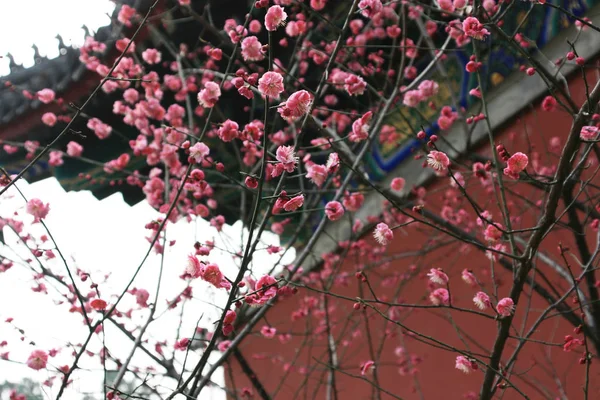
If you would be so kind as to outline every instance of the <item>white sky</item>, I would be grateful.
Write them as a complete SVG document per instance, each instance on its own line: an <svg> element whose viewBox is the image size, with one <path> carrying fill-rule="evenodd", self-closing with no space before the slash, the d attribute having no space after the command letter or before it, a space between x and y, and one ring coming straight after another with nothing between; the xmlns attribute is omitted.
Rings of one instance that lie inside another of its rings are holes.
<svg viewBox="0 0 600 400"><path fill-rule="evenodd" d="M8 59L4 56L8 51L14 56L17 63L22 64L26 67L33 65L33 56L34 52L30 45L36 43L41 54L53 59L58 56L58 42L55 36L60 33L67 45L79 46L83 44L84 32L81 28L84 23L92 31L109 24L110 20L107 14L112 14L115 4L108 0L0 0L0 57L0 76L9 74Z"/></svg>

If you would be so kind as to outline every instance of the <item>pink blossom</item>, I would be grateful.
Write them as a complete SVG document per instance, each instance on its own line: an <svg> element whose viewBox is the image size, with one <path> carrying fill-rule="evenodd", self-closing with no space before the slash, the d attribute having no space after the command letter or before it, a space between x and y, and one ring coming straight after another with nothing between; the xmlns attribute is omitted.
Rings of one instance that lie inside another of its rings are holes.
<svg viewBox="0 0 600 400"><path fill-rule="evenodd" d="M277 292L277 281L272 276L268 275L263 275L256 283L254 289L254 293L250 294L245 297L245 301L250 305L262 305L268 302L272 298L276 296Z"/></svg>
<svg viewBox="0 0 600 400"><path fill-rule="evenodd" d="M421 92L418 90L411 90L407 92L406 92L403 98L403 104L407 106L408 107L416 107L423 99Z"/></svg>
<svg viewBox="0 0 600 400"><path fill-rule="evenodd" d="M372 18L376 14L382 11L383 7L381 0L361 0L358 5L362 15L368 18Z"/></svg>
<svg viewBox="0 0 600 400"><path fill-rule="evenodd" d="M183 338L181 339L175 343L174 348L174 350L179 351L186 351L188 348L191 342L189 338Z"/></svg>
<svg viewBox="0 0 600 400"><path fill-rule="evenodd" d="M184 274L184 277L189 278L197 278L203 275L203 267L199 260L193 255L189 255Z"/></svg>
<svg viewBox="0 0 600 400"><path fill-rule="evenodd" d="M51 103L55 98L55 92L51 89L46 88L37 92L37 97L42 103L47 104Z"/></svg>
<svg viewBox="0 0 600 400"><path fill-rule="evenodd" d="M203 270L202 279L210 283L217 288L221 288L222 280L223 282L224 277L222 273L217 265L212 263L205 266Z"/></svg>
<svg viewBox="0 0 600 400"><path fill-rule="evenodd" d="M145 50L142 54L142 58L146 63L151 65L160 63L162 58L161 52L153 48L150 48Z"/></svg>
<svg viewBox="0 0 600 400"><path fill-rule="evenodd" d="M283 169L289 173L293 172L299 159L295 154L293 146L279 146L276 151L276 159L280 162L283 167Z"/></svg>
<svg viewBox="0 0 600 400"><path fill-rule="evenodd" d="M145 289L137 289L135 293L136 301L137 304L142 307L146 307L148 306L147 302L150 296L149 292Z"/></svg>
<svg viewBox="0 0 600 400"><path fill-rule="evenodd" d="M468 36L478 40L484 40L486 36L490 34L488 30L484 28L484 26L480 23L478 19L474 17L468 17L463 21L462 25L464 33Z"/></svg>
<svg viewBox="0 0 600 400"><path fill-rule="evenodd" d="M375 368L375 364L374 361L370 360L369 360L361 364L361 375L365 376L364 375L371 370Z"/></svg>
<svg viewBox="0 0 600 400"><path fill-rule="evenodd" d="M268 339L273 339L271 338L275 337L277 331L275 328L264 325L261 329L261 333L263 336L264 337Z"/></svg>
<svg viewBox="0 0 600 400"><path fill-rule="evenodd" d="M364 196L363 194L359 192L355 192L355 193L345 195L343 201L343 205L346 210L354 212L358 211L364 202Z"/></svg>
<svg viewBox="0 0 600 400"><path fill-rule="evenodd" d="M112 131L112 127L104 123L97 118L92 118L87 122L87 127L91 130L93 130L96 135L99 139L105 139L110 135Z"/></svg>
<svg viewBox="0 0 600 400"><path fill-rule="evenodd" d="M241 52L242 56L245 61L259 61L263 60L265 56L262 51L262 45L256 36L249 36L242 40L241 45Z"/></svg>
<svg viewBox="0 0 600 400"><path fill-rule="evenodd" d="M479 291L481 292L477 292L473 299L474 304L481 310L485 310L492 305L489 297L486 293Z"/></svg>
<svg viewBox="0 0 600 400"><path fill-rule="evenodd" d="M447 170L448 166L450 165L450 161L447 155L440 151L432 150L427 157L427 162L429 166L433 169L437 171L443 171Z"/></svg>
<svg viewBox="0 0 600 400"><path fill-rule="evenodd" d="M472 272L465 268L462 272L461 277L464 282L472 287L476 286L477 282L477 280L475 276Z"/></svg>
<svg viewBox="0 0 600 400"><path fill-rule="evenodd" d="M339 220L344 214L344 209L342 205L342 204L337 201L331 201L326 204L325 208L325 212L329 220L334 221Z"/></svg>
<svg viewBox="0 0 600 400"><path fill-rule="evenodd" d="M303 205L304 201L304 197L301 193L301 195L296 196L291 199L284 204L283 207L285 211L290 212L295 211Z"/></svg>
<svg viewBox="0 0 600 400"><path fill-rule="evenodd" d="M307 166L307 172L306 177L312 181L319 188L324 182L328 176L328 172L326 167L318 164L314 164L310 166Z"/></svg>
<svg viewBox="0 0 600 400"><path fill-rule="evenodd" d="M40 370L46 368L48 360L48 354L46 351L37 349L39 350L33 350L30 354L26 362L28 367L35 370Z"/></svg>
<svg viewBox="0 0 600 400"><path fill-rule="evenodd" d="M49 154L49 164L52 166L57 167L63 165L64 161L62 159L63 153L60 151L51 151Z"/></svg>
<svg viewBox="0 0 600 400"><path fill-rule="evenodd" d="M510 157L507 161L507 166L504 170L504 174L514 179L518 179L520 173L527 167L528 163L528 156L520 152L517 152Z"/></svg>
<svg viewBox="0 0 600 400"><path fill-rule="evenodd" d="M42 122L46 125L51 127L55 125L57 121L57 117L54 113L50 112L49 112L42 114Z"/></svg>
<svg viewBox="0 0 600 400"><path fill-rule="evenodd" d="M421 92L418 90L410 90L404 94L403 100L403 104L408 107L416 107L423 99Z"/></svg>
<svg viewBox="0 0 600 400"><path fill-rule="evenodd" d="M443 269L435 268L431 268L429 273L426 275L429 277L430 281L436 284L442 285L446 285L448 283L449 279L447 275L441 270Z"/></svg>
<svg viewBox="0 0 600 400"><path fill-rule="evenodd" d="M119 11L117 20L129 28L131 25L130 19L136 14L136 10L133 8L127 5L122 5L121 9Z"/></svg>
<svg viewBox="0 0 600 400"><path fill-rule="evenodd" d="M388 244L393 238L393 232L386 223L381 222L377 224L373 235L376 241L380 244L384 246Z"/></svg>
<svg viewBox="0 0 600 400"><path fill-rule="evenodd" d="M359 142L368 138L369 123L373 115L374 114L370 111L365 113L362 117L353 122L352 127L352 132L349 136L349 140L353 142Z"/></svg>
<svg viewBox="0 0 600 400"><path fill-rule="evenodd" d="M71 157L80 157L83 151L83 145L82 147L79 143L72 141L70 141L67 145L67 154Z"/></svg>
<svg viewBox="0 0 600 400"><path fill-rule="evenodd" d="M239 129L239 125L234 121L228 119L224 122L218 130L217 133L220 139L225 142L229 142L238 137L240 133Z"/></svg>
<svg viewBox="0 0 600 400"><path fill-rule="evenodd" d="M476 363L471 361L465 357L461 355L456 357L456 359L455 368L466 374L470 374L473 370L477 369L477 365Z"/></svg>
<svg viewBox="0 0 600 400"><path fill-rule="evenodd" d="M439 288L430 293L430 294L429 298L432 304L437 305L449 305L449 302L450 298L447 289L443 288Z"/></svg>
<svg viewBox="0 0 600 400"><path fill-rule="evenodd" d="M225 352L230 347L232 342L230 340L226 340L221 342L217 345L218 350L222 352Z"/></svg>
<svg viewBox="0 0 600 400"><path fill-rule="evenodd" d="M209 155L210 151L210 150L207 145L201 142L199 142L190 147L189 150L189 157L196 163L202 163L205 158Z"/></svg>
<svg viewBox="0 0 600 400"><path fill-rule="evenodd" d="M261 94L265 96L276 98L284 91L283 76L277 72L269 71L264 74L258 81L258 89Z"/></svg>
<svg viewBox="0 0 600 400"><path fill-rule="evenodd" d="M509 316L513 313L515 308L514 302L511 298L506 298L500 299L496 307L497 312L502 316Z"/></svg>
<svg viewBox="0 0 600 400"><path fill-rule="evenodd" d="M344 89L347 91L349 95L354 96L362 95L367 87L366 83L362 77L353 74L349 74L344 80Z"/></svg>
<svg viewBox="0 0 600 400"><path fill-rule="evenodd" d="M296 92L289 96L287 100L283 105L278 108L278 111L283 118L291 122L295 120L308 113L310 109L313 100L311 94L305 90L301 90Z"/></svg>
<svg viewBox="0 0 600 400"><path fill-rule="evenodd" d="M395 177L397 178L392 179L390 186L393 191L400 192L404 188L405 184L405 179L400 177Z"/></svg>
<svg viewBox="0 0 600 400"><path fill-rule="evenodd" d="M236 312L232 310L228 310L223 320L223 324L227 325L232 324L235 320L237 316Z"/></svg>
<svg viewBox="0 0 600 400"><path fill-rule="evenodd" d="M429 80L424 80L419 84L418 89L420 92L422 97L426 99L436 95L437 94L439 90L439 86L435 81Z"/></svg>
<svg viewBox="0 0 600 400"><path fill-rule="evenodd" d="M588 141L596 139L597 135L598 135L599 129L595 126L583 126L580 132L580 137L582 140L586 140Z"/></svg>
<svg viewBox="0 0 600 400"><path fill-rule="evenodd" d="M34 217L34 223L40 222L40 220L45 218L49 212L50 208L48 203L44 204L39 198L35 198L28 201L26 208L26 212Z"/></svg>
<svg viewBox="0 0 600 400"><path fill-rule="evenodd" d="M199 104L206 108L212 108L216 103L221 95L221 91L219 85L214 82L210 81L204 84L204 88L199 92L197 97Z"/></svg>
<svg viewBox="0 0 600 400"><path fill-rule="evenodd" d="M501 225L496 223L497 224L489 224L484 231L484 236L487 241L493 243L501 239L502 235L502 229L501 231L502 226Z"/></svg>
<svg viewBox="0 0 600 400"><path fill-rule="evenodd" d="M328 157L327 163L326 164L327 172L330 173L334 174L338 171L340 163L339 159L339 155L335 152L332 152Z"/></svg>
<svg viewBox="0 0 600 400"><path fill-rule="evenodd" d="M287 14L282 7L278 6L279 5L274 5L269 8L265 16L265 28L269 31L275 31L280 26L284 25L288 15Z"/></svg>

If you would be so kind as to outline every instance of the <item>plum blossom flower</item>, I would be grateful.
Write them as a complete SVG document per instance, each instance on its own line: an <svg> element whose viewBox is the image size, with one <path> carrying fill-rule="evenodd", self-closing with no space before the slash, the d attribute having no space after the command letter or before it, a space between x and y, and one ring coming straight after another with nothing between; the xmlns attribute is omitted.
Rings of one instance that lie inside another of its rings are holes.
<svg viewBox="0 0 600 400"><path fill-rule="evenodd" d="M381 0L361 0L358 5L362 15L368 18L372 18L376 14L377 14L383 10L383 6Z"/></svg>
<svg viewBox="0 0 600 400"><path fill-rule="evenodd" d="M36 349L31 352L26 362L28 367L35 370L40 370L46 368L48 360L48 353L43 350Z"/></svg>
<svg viewBox="0 0 600 400"><path fill-rule="evenodd" d="M282 7L278 6L279 5L274 5L269 8L265 16L265 28L269 31L274 31L278 29L278 27L284 25L288 15L287 14Z"/></svg>
<svg viewBox="0 0 600 400"><path fill-rule="evenodd" d="M361 375L365 376L364 375L371 370L375 368L375 364L374 361L370 360L367 361L361 364Z"/></svg>
<svg viewBox="0 0 600 400"><path fill-rule="evenodd" d="M188 257L188 261L184 272L184 276L188 278L197 278L203 275L203 266L197 258L193 255L189 255Z"/></svg>
<svg viewBox="0 0 600 400"><path fill-rule="evenodd" d="M580 138L583 140L593 140L597 137L599 130L597 127L593 126L583 126L580 132Z"/></svg>
<svg viewBox="0 0 600 400"><path fill-rule="evenodd" d="M475 276L472 272L465 268L462 272L461 277L464 282L469 285L473 287L477 285L477 280Z"/></svg>
<svg viewBox="0 0 600 400"><path fill-rule="evenodd" d="M386 223L380 222L376 227L374 231L373 235L376 241L380 244L386 246L393 238L393 232Z"/></svg>
<svg viewBox="0 0 600 400"><path fill-rule="evenodd" d="M476 363L461 355L456 357L456 359L455 368L466 374L468 374L477 369L477 365Z"/></svg>
<svg viewBox="0 0 600 400"><path fill-rule="evenodd" d="M220 127L217 132L219 138L225 142L229 142L238 137L240 133L239 129L239 125L234 121L227 119Z"/></svg>
<svg viewBox="0 0 600 400"><path fill-rule="evenodd" d="M528 163L528 156L520 152L517 152L510 157L507 161L507 166L504 170L504 174L514 179L518 179L521 172L527 167Z"/></svg>
<svg viewBox="0 0 600 400"><path fill-rule="evenodd" d="M209 147L205 144L201 142L199 142L190 147L189 150L189 158L195 162L200 163L209 155L210 151Z"/></svg>
<svg viewBox="0 0 600 400"><path fill-rule="evenodd" d="M83 151L83 145L82 147L79 143L72 141L70 141L67 145L67 154L71 157L80 157Z"/></svg>
<svg viewBox="0 0 600 400"><path fill-rule="evenodd" d="M51 89L46 88L37 92L37 97L42 103L47 104L51 103L55 98L55 92Z"/></svg>
<svg viewBox="0 0 600 400"><path fill-rule="evenodd" d="M232 324L235 320L237 316L236 312L232 310L228 310L223 320L223 324L227 325Z"/></svg>
<svg viewBox="0 0 600 400"><path fill-rule="evenodd" d="M265 56L262 51L262 45L256 36L249 36L242 40L241 45L241 54L245 61L259 61L263 60Z"/></svg>
<svg viewBox="0 0 600 400"><path fill-rule="evenodd" d="M449 294L447 289L443 288L439 288L431 292L429 298L432 304L437 305L449 305L449 301L450 299Z"/></svg>
<svg viewBox="0 0 600 400"><path fill-rule="evenodd" d="M447 275L439 268L431 268L429 273L426 275L429 277L430 281L436 284L442 285L446 285L448 283L449 279Z"/></svg>
<svg viewBox="0 0 600 400"><path fill-rule="evenodd" d="M515 308L514 302L511 298L506 298L500 299L496 307L496 311L502 316L509 316L513 313Z"/></svg>
<svg viewBox="0 0 600 400"><path fill-rule="evenodd" d="M339 220L344 214L344 209L342 205L342 204L337 201L331 201L326 204L325 208L325 212L329 220L334 221Z"/></svg>
<svg viewBox="0 0 600 400"><path fill-rule="evenodd" d="M352 131L349 136L349 140L353 142L359 142L368 138L369 123L372 118L374 112L370 111L365 113L362 117L353 122L352 127Z"/></svg>
<svg viewBox="0 0 600 400"><path fill-rule="evenodd" d="M99 311L104 311L108 307L108 303L105 300L97 298L97 299L92 300L90 303L90 305L94 310Z"/></svg>
<svg viewBox="0 0 600 400"><path fill-rule="evenodd" d="M448 166L450 165L450 161L447 155L440 151L432 150L427 157L427 162L429 166L433 169L437 171L443 171L447 170Z"/></svg>
<svg viewBox="0 0 600 400"><path fill-rule="evenodd" d="M175 350L180 351L184 351L188 349L188 347L190 344L191 343L189 338L183 338L181 339L175 343L174 348Z"/></svg>
<svg viewBox="0 0 600 400"><path fill-rule="evenodd" d="M362 77L352 74L348 74L344 81L344 88L350 96L355 96L362 95L367 87L366 83Z"/></svg>
<svg viewBox="0 0 600 400"><path fill-rule="evenodd" d="M211 263L204 266L202 272L202 276L201 276L203 280L210 283L217 288L224 288L228 289L232 286L225 278L220 269L216 264Z"/></svg>
<svg viewBox="0 0 600 400"><path fill-rule="evenodd" d="M418 90L410 90L404 94L403 100L403 104L408 107L416 107L423 99L421 92Z"/></svg>
<svg viewBox="0 0 600 400"><path fill-rule="evenodd" d="M285 211L290 212L295 211L303 205L304 201L304 195L300 195L296 196L291 199L284 204L283 207Z"/></svg>
<svg viewBox="0 0 600 400"><path fill-rule="evenodd" d="M258 89L260 93L264 96L272 97L277 98L284 91L283 76L277 72L272 71L268 71L259 79L258 84Z"/></svg>
<svg viewBox="0 0 600 400"><path fill-rule="evenodd" d="M405 185L405 179L400 177L395 177L397 178L393 178L390 184L391 189L397 192L401 192Z"/></svg>
<svg viewBox="0 0 600 400"><path fill-rule="evenodd" d="M142 58L146 63L151 65L160 63L162 57L161 52L153 48L150 48L145 50L142 54Z"/></svg>
<svg viewBox="0 0 600 400"><path fill-rule="evenodd" d="M277 291L278 287L276 279L269 275L264 275L257 281L254 287L254 293L246 296L245 299L246 303L252 306L258 305L259 306L264 304L277 295Z"/></svg>
<svg viewBox="0 0 600 400"><path fill-rule="evenodd" d="M261 328L261 332L262 336L268 339L271 339L275 337L277 330L274 328L266 325Z"/></svg>
<svg viewBox="0 0 600 400"><path fill-rule="evenodd" d="M308 113L310 109L313 100L311 94L305 90L301 90L296 92L289 96L286 102L278 108L278 111L283 118L291 122L295 120Z"/></svg>
<svg viewBox="0 0 600 400"><path fill-rule="evenodd" d="M326 167L322 165L316 164L311 165L307 167L307 172L306 177L312 181L318 188L322 185L328 176L328 172Z"/></svg>
<svg viewBox="0 0 600 400"><path fill-rule="evenodd" d="M281 164L284 170L290 173L294 171L299 160L299 159L295 154L293 146L279 146L276 151L276 158Z"/></svg>
<svg viewBox="0 0 600 400"><path fill-rule="evenodd" d="M112 131L112 127L104 123L97 118L92 118L87 122L87 127L91 130L93 130L96 136L100 139L105 139L110 135Z"/></svg>
<svg viewBox="0 0 600 400"><path fill-rule="evenodd" d="M485 310L492 305L489 297L486 293L479 291L481 292L477 292L473 299L474 304L481 310Z"/></svg>
<svg viewBox="0 0 600 400"><path fill-rule="evenodd" d="M44 204L39 198L35 198L28 201L26 208L26 212L34 217L34 223L38 223L42 219L46 217L50 209L49 204Z"/></svg>
<svg viewBox="0 0 600 400"><path fill-rule="evenodd" d="M212 108L216 103L221 95L221 91L219 85L214 82L210 81L204 84L204 88L198 94L198 101L203 107L208 108Z"/></svg>
<svg viewBox="0 0 600 400"><path fill-rule="evenodd" d="M463 21L462 25L464 33L468 36L478 40L484 40L486 36L490 34L488 30L484 28L483 24L481 24L477 18L473 17L468 17Z"/></svg>
<svg viewBox="0 0 600 400"><path fill-rule="evenodd" d="M55 125L57 121L57 117L54 113L50 112L49 112L42 114L42 122L46 125L51 127Z"/></svg>

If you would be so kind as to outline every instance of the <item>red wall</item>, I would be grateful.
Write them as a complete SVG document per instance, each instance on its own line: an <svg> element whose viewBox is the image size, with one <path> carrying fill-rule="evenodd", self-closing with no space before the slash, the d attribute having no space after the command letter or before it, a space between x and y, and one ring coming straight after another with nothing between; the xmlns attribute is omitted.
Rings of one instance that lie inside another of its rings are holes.
<svg viewBox="0 0 600 400"><path fill-rule="evenodd" d="M338 341L337 350L341 371L335 374L338 399L374 399L373 375L360 376L360 363L377 358L376 368L379 387L405 399L461 399L469 392L478 393L483 377L482 369L467 376L453 367L457 353L432 347L410 336L400 327L386 321L372 309L353 311L353 301L327 296L333 335ZM325 330L322 298L315 292L301 288L297 295L279 302L256 327L257 331L243 342L241 351L270 395L279 384L280 389L273 399L326 399L328 353L326 337ZM433 267L440 267L449 275L453 306L475 310L471 299L478 289L471 288L459 278L464 268L472 269L484 285L484 290L492 296L491 263L482 252L472 247L465 249L462 244L443 235L413 225L409 228L396 230L393 242L388 246L387 255L397 259L366 273L379 299L427 305L429 289L425 274ZM573 326L560 317L545 319L531 339L557 344L551 347L530 341L520 355L510 380L532 399L560 398L557 377L570 398L581 398L586 367L577 364L584 348L564 353L562 346L564 335L573 334ZM446 309L405 308L397 314L402 324L413 330L455 347L465 349L464 340L481 359L488 356L496 335L497 323L493 319ZM538 106L527 111L499 134L497 142L503 142L510 153L521 151L530 155L530 165L534 163L534 152L539 152L539 166L552 166L558 159L558 153L549 147L550 137L557 136L564 142L572 121L566 112L543 112ZM513 228L532 227L540 212L529 203L544 199L544 193L529 185L507 180L507 189L518 192L522 198L511 196L510 212L515 219ZM348 274L347 285L338 282L331 290L334 294L354 298L372 298L366 285L358 282L353 273L382 256L371 250L349 254L340 269ZM445 202L455 209L472 210L460 195L448 191L448 177L428 187L425 207L436 212ZM514 328L521 330L524 322L528 328L548 305L527 286L517 306ZM474 199L500 221L495 196L483 190L474 177L468 177L467 189ZM560 263L557 248L559 241L574 249L571 231L559 226L544 242L541 249ZM236 361L232 360L226 373L227 387L232 388L252 387ZM511 275L496 262L494 272L499 282L499 298L507 296L511 285ZM278 338L264 339L258 331L264 325L274 326L279 333L292 333L293 339L283 345ZM563 291L569 284L558 277L541 261L536 268ZM597 365L592 363L590 373L591 389L589 398L600 398ZM571 81L570 89L579 103L584 99L583 80L578 78ZM512 388L497 392L505 399L521 398ZM302 309L308 310L308 316L292 322L292 313ZM435 245L440 246L424 255L402 256ZM505 362L517 342L510 339L502 357ZM306 308L306 299L310 295L319 301L316 309ZM596 234L587 226L587 238L593 250ZM377 351L381 347L381 358L370 356L369 341ZM399 357L394 353L397 347L405 347L408 357ZM572 261L574 274L580 273L581 267ZM388 308L380 306L379 311L389 316ZM381 392L381 399L395 398ZM489 156L489 144L481 153ZM535 167L529 166L528 172L533 173ZM410 266L417 269L411 276ZM590 83L597 79L590 74ZM481 239L481 228L476 235Z"/></svg>

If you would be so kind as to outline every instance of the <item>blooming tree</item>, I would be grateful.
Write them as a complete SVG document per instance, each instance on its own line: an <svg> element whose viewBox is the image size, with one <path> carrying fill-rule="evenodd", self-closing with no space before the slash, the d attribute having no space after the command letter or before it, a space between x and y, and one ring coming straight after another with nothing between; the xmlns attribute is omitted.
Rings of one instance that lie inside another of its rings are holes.
<svg viewBox="0 0 600 400"><path fill-rule="evenodd" d="M342 398L350 388L373 398L502 398L537 398L598 397L595 363L600 348L600 305L596 273L600 243L599 163L600 81L580 42L600 33L599 27L554 3L487 1L277 0L240 1L228 17L219 20L213 2L154 1L139 11L124 3L115 14L116 36L109 44L88 36L79 58L99 83L82 105L68 104L50 88L22 95L59 110L44 112L40 121L59 132L50 143L4 142L5 153L23 152L32 162L21 174L2 176L0 195L19 198L22 206L0 220L0 226L17 234L29 258L13 259L3 246L0 278L9 279L12 268L27 268L33 273L34 290L54 299L47 287L60 285L60 307L79 316L88 333L71 346L70 364L59 366L50 362L61 349L30 348L28 359L16 360L6 350L1 357L47 373L46 385L56 387L59 399L78 373L81 357L96 357L104 369L117 369L115 378L102 384L106 399L136 398L122 385L125 374L133 374L159 398L199 398L216 370L224 365L228 384L222 389L232 398L295 398L302 390L306 398ZM99 280L61 253L44 221L54 207L42 198L29 199L16 190L23 173L43 157L57 169L68 159L101 165L110 184L135 187L161 216L147 223L149 251L121 292L109 293L110 276ZM235 217L243 222L247 233L241 246L218 249L214 242L195 243L184 265L160 271L155 288L136 286L136 276L149 256L168 262L169 230L177 221L207 220L219 232L223 231L228 188L237 191L240 201ZM499 48L515 57L514 75L544 90L542 105L521 116L525 122L507 134L493 119L492 50ZM149 326L160 324L162 314L182 312L195 293L208 287L225 294L222 301L197 311L196 319L209 309L214 313L209 325L185 337L175 323L171 340L157 341L145 333ZM549 63L524 32L528 14L551 9L573 23L561 58ZM380 179L369 161L375 144L393 149L411 143L413 167ZM458 99L446 65L453 52L466 55L461 69L470 83L466 102ZM108 323L123 331L131 341L129 357L117 360L102 337ZM116 138L126 137L127 149L112 160L91 160L88 146ZM185 288L164 306L157 301L163 273L179 276ZM190 21L202 29L190 44L158 27ZM112 123L88 114L85 107L95 98L110 104ZM254 261L257 251L279 256L279 262L265 274ZM216 249L230 252L236 270L229 274L213 257ZM96 142L82 144L71 133L80 120ZM262 242L268 230L282 237L280 244ZM161 37L161 45L152 45L144 34L148 29ZM294 262L284 265L281 260L292 247L298 252ZM527 13L515 27L514 7L526 7ZM149 356L149 365L138 365L133 356L137 352ZM100 343L100 351L91 353L91 343ZM570 71L582 78L565 80ZM274 373L267 361L281 365ZM2 341L1 348L19 345ZM129 298L136 306L123 306Z"/></svg>

